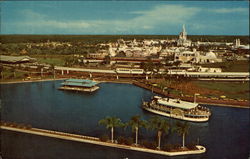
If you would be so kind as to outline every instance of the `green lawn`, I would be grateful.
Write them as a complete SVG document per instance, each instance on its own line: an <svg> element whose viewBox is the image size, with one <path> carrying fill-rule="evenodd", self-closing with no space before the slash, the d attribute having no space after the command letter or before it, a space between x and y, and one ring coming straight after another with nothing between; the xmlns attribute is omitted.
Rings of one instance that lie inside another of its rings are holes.
<svg viewBox="0 0 250 159"><path fill-rule="evenodd" d="M231 61L218 63L204 64L201 66L208 67L222 68L222 71L225 72L249 72L249 61L245 60L243 61Z"/></svg>
<svg viewBox="0 0 250 159"><path fill-rule="evenodd" d="M23 79L25 77L25 73L23 72L21 72L15 71L15 76L14 78L14 74L11 70L7 69L9 70L5 69L3 72L3 75L4 79Z"/></svg>
<svg viewBox="0 0 250 159"><path fill-rule="evenodd" d="M36 60L40 63L52 64L56 66L63 66L65 62L65 58L67 58L67 56L60 55L54 56L56 55L52 56L54 55L45 56L47 55L36 55L38 56L33 55L32 57L38 59Z"/></svg>
<svg viewBox="0 0 250 159"><path fill-rule="evenodd" d="M224 95L229 98L232 98L237 99L235 98L244 99L249 99L249 82L241 83L243 82L210 82L200 81L196 81L193 83L199 87L204 88L206 88L211 90L215 90L223 92Z"/></svg>

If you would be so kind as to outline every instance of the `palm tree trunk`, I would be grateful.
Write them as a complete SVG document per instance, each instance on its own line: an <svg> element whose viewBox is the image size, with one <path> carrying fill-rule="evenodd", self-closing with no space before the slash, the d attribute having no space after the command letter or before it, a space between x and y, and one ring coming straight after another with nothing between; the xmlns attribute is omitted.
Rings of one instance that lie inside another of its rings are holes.
<svg viewBox="0 0 250 159"><path fill-rule="evenodd" d="M183 142L182 147L183 149L185 146L185 133L183 133L183 139L182 144Z"/></svg>
<svg viewBox="0 0 250 159"><path fill-rule="evenodd" d="M160 149L161 143L161 138L162 132L160 131L158 131L158 149Z"/></svg>
<svg viewBox="0 0 250 159"><path fill-rule="evenodd" d="M112 126L111 131L111 142L113 143L114 142L113 137L114 139L114 128Z"/></svg>
<svg viewBox="0 0 250 159"><path fill-rule="evenodd" d="M138 145L138 127L134 128L136 129L136 141L135 145Z"/></svg>
<svg viewBox="0 0 250 159"><path fill-rule="evenodd" d="M55 70L53 70L53 77L55 80Z"/></svg>
<svg viewBox="0 0 250 159"><path fill-rule="evenodd" d="M41 77L43 77L43 69L41 69Z"/></svg>

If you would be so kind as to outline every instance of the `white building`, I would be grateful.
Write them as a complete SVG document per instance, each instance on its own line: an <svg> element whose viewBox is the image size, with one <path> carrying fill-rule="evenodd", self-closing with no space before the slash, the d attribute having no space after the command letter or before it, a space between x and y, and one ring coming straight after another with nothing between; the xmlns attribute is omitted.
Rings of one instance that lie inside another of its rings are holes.
<svg viewBox="0 0 250 159"><path fill-rule="evenodd" d="M205 54L206 55L201 55L199 51L196 51L195 49L192 51L188 51L176 52L174 56L174 61L181 61L183 63L189 63L187 62L194 63L209 63L222 62L222 59L216 57L218 56L214 55L216 54L212 52L211 51Z"/></svg>

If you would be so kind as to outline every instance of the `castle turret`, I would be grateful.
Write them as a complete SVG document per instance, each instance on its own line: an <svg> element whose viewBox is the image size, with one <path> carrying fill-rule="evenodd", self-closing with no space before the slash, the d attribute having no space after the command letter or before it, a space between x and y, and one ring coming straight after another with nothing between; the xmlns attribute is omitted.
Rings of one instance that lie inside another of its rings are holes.
<svg viewBox="0 0 250 159"><path fill-rule="evenodd" d="M177 40L177 45L180 46L191 46L191 41L189 40L187 40L187 34L184 23L183 25L183 29L181 33L180 31L178 42Z"/></svg>

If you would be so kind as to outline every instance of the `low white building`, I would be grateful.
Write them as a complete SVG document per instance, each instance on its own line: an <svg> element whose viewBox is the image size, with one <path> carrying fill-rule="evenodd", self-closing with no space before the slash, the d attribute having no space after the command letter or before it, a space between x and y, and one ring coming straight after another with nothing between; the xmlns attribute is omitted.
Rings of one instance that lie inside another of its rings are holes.
<svg viewBox="0 0 250 159"><path fill-rule="evenodd" d="M200 55L202 54L198 51L196 51L195 49L192 51L184 51L175 53L174 57L174 61L181 61L183 63L209 63L222 62L222 59L216 57L218 56L214 55L216 54L212 52L211 51L205 54L206 55Z"/></svg>
<svg viewBox="0 0 250 159"><path fill-rule="evenodd" d="M207 52L204 57L204 55L201 55L197 57L196 58L197 63L211 63L222 62L222 59L221 58L217 58L216 54L210 51L211 52Z"/></svg>

